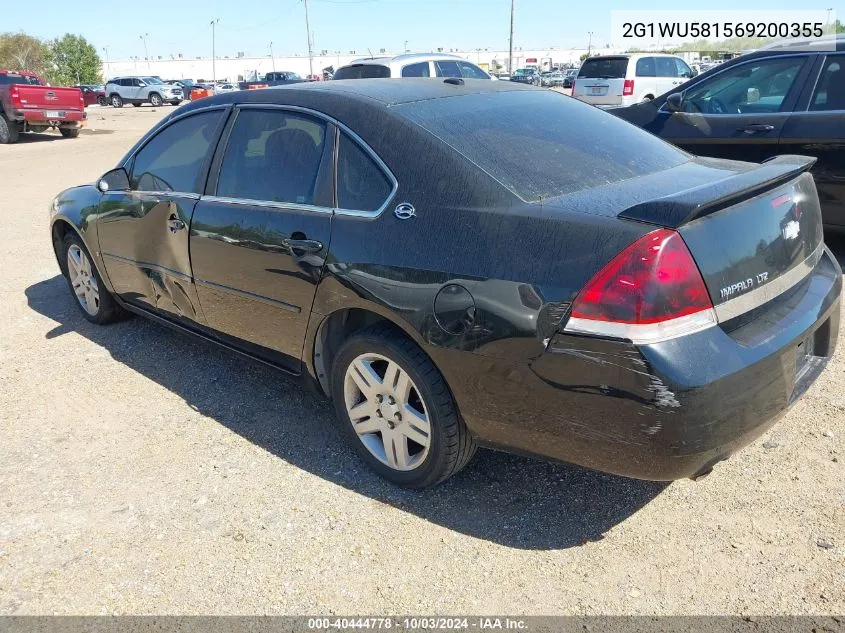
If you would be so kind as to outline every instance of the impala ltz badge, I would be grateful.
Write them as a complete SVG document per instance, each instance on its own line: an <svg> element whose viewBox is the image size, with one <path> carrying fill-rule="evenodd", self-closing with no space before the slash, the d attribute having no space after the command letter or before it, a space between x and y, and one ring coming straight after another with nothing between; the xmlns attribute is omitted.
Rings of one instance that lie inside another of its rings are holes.
<svg viewBox="0 0 845 633"><path fill-rule="evenodd" d="M415 208L409 203L401 203L395 208L394 213L397 218L404 220L409 219L415 217L416 213Z"/></svg>

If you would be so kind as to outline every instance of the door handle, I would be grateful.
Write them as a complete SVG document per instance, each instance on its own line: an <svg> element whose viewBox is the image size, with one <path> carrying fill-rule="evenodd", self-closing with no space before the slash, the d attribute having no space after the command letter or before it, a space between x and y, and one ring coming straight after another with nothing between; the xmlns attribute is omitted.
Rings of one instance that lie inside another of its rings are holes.
<svg viewBox="0 0 845 633"><path fill-rule="evenodd" d="M297 239L287 238L283 240L283 244L292 250L307 252L317 252L323 249L323 244L317 240L303 239Z"/></svg>
<svg viewBox="0 0 845 633"><path fill-rule="evenodd" d="M775 129L774 125L762 124L750 124L738 128L738 131L743 131L749 133L765 132L769 132Z"/></svg>
<svg viewBox="0 0 845 633"><path fill-rule="evenodd" d="M175 233L186 228L186 223L180 219L175 215L171 215L167 222L168 227L171 233Z"/></svg>

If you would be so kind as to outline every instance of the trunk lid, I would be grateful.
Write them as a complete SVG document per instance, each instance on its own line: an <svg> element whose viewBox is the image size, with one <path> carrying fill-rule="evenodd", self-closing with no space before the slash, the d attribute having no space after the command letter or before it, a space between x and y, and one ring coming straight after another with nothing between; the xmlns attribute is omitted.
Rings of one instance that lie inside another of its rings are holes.
<svg viewBox="0 0 845 633"><path fill-rule="evenodd" d="M780 156L754 169L738 173L731 177L648 202L639 203L623 211L619 216L678 230L696 261L721 323L748 312L790 289L810 273L821 257L824 248L821 213L818 196L812 176L807 172L814 163L813 159L795 156Z"/></svg>

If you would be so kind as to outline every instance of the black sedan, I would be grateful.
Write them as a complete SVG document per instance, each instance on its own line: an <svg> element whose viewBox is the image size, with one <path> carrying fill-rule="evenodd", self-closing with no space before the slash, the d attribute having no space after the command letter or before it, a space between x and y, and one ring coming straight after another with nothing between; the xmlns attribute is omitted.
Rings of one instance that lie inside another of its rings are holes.
<svg viewBox="0 0 845 633"><path fill-rule="evenodd" d="M812 169L821 202L825 228L836 231L845 231L845 35L839 35L836 42L798 43L775 45L721 64L672 91L646 103L610 110L616 115L698 155L759 162L781 154L800 154L815 157L817 161Z"/></svg>
<svg viewBox="0 0 845 633"><path fill-rule="evenodd" d="M133 312L248 355L308 381L332 400L344 433L374 470L399 485L432 486L465 467L479 445L545 456L631 477L665 480L701 475L768 428L815 380L834 351L838 335L841 270L822 242L821 217L807 158L782 157L761 165L695 158L602 111L551 91L508 83L445 79L335 81L220 95L184 106L164 119L95 184L65 190L52 202L51 237L58 262L84 318L104 325Z"/></svg>

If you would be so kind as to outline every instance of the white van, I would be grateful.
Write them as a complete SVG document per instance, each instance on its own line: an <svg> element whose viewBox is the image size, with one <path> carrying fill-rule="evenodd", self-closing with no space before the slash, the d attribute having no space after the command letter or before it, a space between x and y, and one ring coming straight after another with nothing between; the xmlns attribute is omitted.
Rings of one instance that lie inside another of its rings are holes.
<svg viewBox="0 0 845 633"><path fill-rule="evenodd" d="M684 60L674 55L656 54L627 54L625 55L599 56L588 58L583 62L573 86L572 96L584 102L599 106L625 106L652 99L670 90L683 83L693 76L693 72Z"/></svg>

